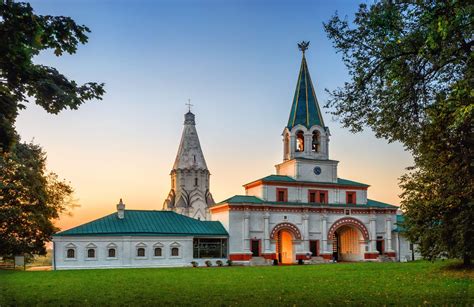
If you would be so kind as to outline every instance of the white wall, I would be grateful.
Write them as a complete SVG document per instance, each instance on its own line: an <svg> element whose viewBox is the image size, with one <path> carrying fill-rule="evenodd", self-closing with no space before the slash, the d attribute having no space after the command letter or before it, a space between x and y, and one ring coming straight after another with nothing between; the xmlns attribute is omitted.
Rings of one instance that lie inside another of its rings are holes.
<svg viewBox="0 0 474 307"><path fill-rule="evenodd" d="M193 259L193 237L165 237L145 236L141 237L137 236L58 236L53 238L54 246L54 262L57 269L115 268L138 267L169 267L190 266L193 260L203 264L206 259ZM108 258L108 249L111 244L116 245L116 258ZM87 259L87 249L91 247L95 245L96 257L93 259ZM68 248L74 248L76 257L73 259L66 258L66 252ZM138 247L144 247L146 251L145 257L137 257L136 251ZM162 247L162 257L154 257L154 247ZM179 247L179 256L171 256L171 247ZM214 265L217 259L211 259ZM225 262L227 259L220 259Z"/></svg>

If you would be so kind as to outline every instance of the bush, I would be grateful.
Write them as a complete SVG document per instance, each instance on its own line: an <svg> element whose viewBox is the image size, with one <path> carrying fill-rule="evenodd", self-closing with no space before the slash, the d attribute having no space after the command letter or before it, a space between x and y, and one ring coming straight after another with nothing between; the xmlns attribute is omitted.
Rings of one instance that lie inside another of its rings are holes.
<svg viewBox="0 0 474 307"><path fill-rule="evenodd" d="M198 262L194 261L191 262L191 263L193 267L198 267Z"/></svg>
<svg viewBox="0 0 474 307"><path fill-rule="evenodd" d="M210 260L206 260L205 263L207 267L211 267L212 266L212 262Z"/></svg>
<svg viewBox="0 0 474 307"><path fill-rule="evenodd" d="M227 260L226 262L228 266L232 266L233 263L232 260L228 259L230 260Z"/></svg>
<svg viewBox="0 0 474 307"><path fill-rule="evenodd" d="M221 260L217 260L216 263L217 266L222 267L223 266L223 262Z"/></svg>

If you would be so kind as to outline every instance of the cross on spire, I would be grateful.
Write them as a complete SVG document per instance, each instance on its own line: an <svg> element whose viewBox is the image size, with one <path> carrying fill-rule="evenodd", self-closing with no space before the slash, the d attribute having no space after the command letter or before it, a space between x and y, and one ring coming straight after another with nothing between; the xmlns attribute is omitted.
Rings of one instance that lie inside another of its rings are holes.
<svg viewBox="0 0 474 307"><path fill-rule="evenodd" d="M188 112L191 112L191 106L192 108L193 104L191 104L191 99L188 99L188 103L184 104L187 106L188 106Z"/></svg>
<svg viewBox="0 0 474 307"><path fill-rule="evenodd" d="M302 51L303 55L304 55L306 50L308 49L310 42L308 41L303 41L297 44L299 49Z"/></svg>

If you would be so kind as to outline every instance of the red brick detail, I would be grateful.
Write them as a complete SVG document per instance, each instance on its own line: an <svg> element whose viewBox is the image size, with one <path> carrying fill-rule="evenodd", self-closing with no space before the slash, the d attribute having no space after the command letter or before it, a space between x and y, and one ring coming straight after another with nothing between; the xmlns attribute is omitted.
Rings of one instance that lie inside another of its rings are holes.
<svg viewBox="0 0 474 307"><path fill-rule="evenodd" d="M252 257L252 255L250 254L230 254L229 257L230 260L235 261L249 261Z"/></svg>
<svg viewBox="0 0 474 307"><path fill-rule="evenodd" d="M293 235L295 239L300 240L302 240L302 236L297 226L291 223L285 222L284 222L276 225L271 232L270 238L272 238L276 239L279 230L286 230L290 231Z"/></svg>
<svg viewBox="0 0 474 307"><path fill-rule="evenodd" d="M378 251L377 253L365 253L364 255L364 259L377 259L379 255Z"/></svg>
<svg viewBox="0 0 474 307"><path fill-rule="evenodd" d="M332 240L334 235L335 231L342 226L346 225L355 227L356 228L361 232L364 238L364 240L369 240L369 233L365 225L360 221L354 218L348 217L344 217L334 222L330 228L328 232L328 240Z"/></svg>
<svg viewBox="0 0 474 307"><path fill-rule="evenodd" d="M332 255L330 254L322 254L320 255L323 259L327 260L331 260L332 259Z"/></svg>
<svg viewBox="0 0 474 307"><path fill-rule="evenodd" d="M306 254L296 254L296 260L307 260L311 258L311 256L309 256Z"/></svg>
<svg viewBox="0 0 474 307"><path fill-rule="evenodd" d="M394 257L392 258L396 257L396 252L386 252L385 255L389 257Z"/></svg>
<svg viewBox="0 0 474 307"><path fill-rule="evenodd" d="M271 253L269 254L262 254L262 257L265 259L271 259L269 260L277 259L277 255L275 253Z"/></svg>

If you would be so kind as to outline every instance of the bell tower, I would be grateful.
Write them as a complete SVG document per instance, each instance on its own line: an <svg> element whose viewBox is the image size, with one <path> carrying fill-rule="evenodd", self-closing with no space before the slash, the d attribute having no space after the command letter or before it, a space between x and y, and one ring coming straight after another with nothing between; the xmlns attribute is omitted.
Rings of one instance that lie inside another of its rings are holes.
<svg viewBox="0 0 474 307"><path fill-rule="evenodd" d="M310 75L306 59L305 53L309 46L309 42L302 41L298 46L302 53L302 59L295 92L287 125L284 129L283 134L283 163L276 165L277 174L290 176L298 180L329 182L337 182L337 161L329 160L329 139L330 135L329 128L324 125L324 121L322 115Z"/></svg>
<svg viewBox="0 0 474 307"><path fill-rule="evenodd" d="M163 205L163 210L171 210L190 217L202 220L209 220L209 212L208 207L215 203L209 189L210 185L210 175L200 144L195 124L195 116L190 109L185 115L184 127L176 158L170 174L171 178L171 189Z"/></svg>

